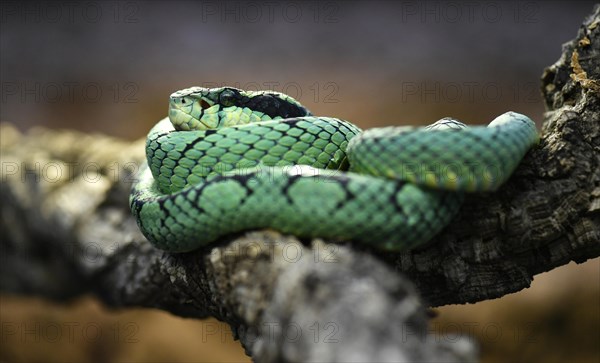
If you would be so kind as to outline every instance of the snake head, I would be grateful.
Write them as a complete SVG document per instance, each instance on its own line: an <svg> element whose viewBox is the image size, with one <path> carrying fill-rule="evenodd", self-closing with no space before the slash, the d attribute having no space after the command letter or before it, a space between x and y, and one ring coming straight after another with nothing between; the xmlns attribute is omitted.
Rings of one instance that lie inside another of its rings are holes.
<svg viewBox="0 0 600 363"><path fill-rule="evenodd" d="M192 87L175 92L170 96L169 115L171 122L176 130L205 130L269 120L294 117L309 116L310 112L294 99L284 94L272 91L245 91L232 87L208 88Z"/></svg>
<svg viewBox="0 0 600 363"><path fill-rule="evenodd" d="M169 117L176 130L200 130L213 129L219 126L218 112L221 106L214 100L213 90L199 87L192 87L174 92L170 95L169 110Z"/></svg>

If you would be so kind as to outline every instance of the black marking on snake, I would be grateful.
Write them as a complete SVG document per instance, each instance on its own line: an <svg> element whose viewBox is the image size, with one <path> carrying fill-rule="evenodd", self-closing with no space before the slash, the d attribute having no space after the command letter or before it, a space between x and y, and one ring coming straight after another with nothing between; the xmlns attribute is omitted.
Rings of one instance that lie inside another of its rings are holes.
<svg viewBox="0 0 600 363"><path fill-rule="evenodd" d="M238 182L244 186L246 188L250 190L247 186L248 182L254 178L257 173L255 172L251 172L253 173L243 174L237 174L230 176L220 176L215 178L215 180L219 180L223 181L230 180L234 180Z"/></svg>
<svg viewBox="0 0 600 363"><path fill-rule="evenodd" d="M181 195L182 195L184 199L192 203L196 208L198 210L202 213L206 213L206 211L197 201L197 197L196 200L193 200L189 198L189 194L193 191L195 191L198 197L200 194L202 188L203 190L205 184L203 185L197 189L193 187L183 191ZM186 208L178 208L185 214L193 220L194 216L188 213ZM175 205L175 198L173 198L173 202Z"/></svg>
<svg viewBox="0 0 600 363"><path fill-rule="evenodd" d="M282 193L285 197L291 206L292 205L294 204L288 192L291 186L295 184L295 182L301 178L301 176L299 175L293 175L289 177L288 181L284 186L282 189Z"/></svg>
<svg viewBox="0 0 600 363"><path fill-rule="evenodd" d="M182 191L182 195L184 196L186 200L190 201L201 213L205 213L205 209L201 206L198 200L199 196L201 195L203 190L210 182L206 182L208 183L203 183L200 187L194 186ZM196 194L196 198L192 199L191 199L189 195L193 190Z"/></svg>
<svg viewBox="0 0 600 363"><path fill-rule="evenodd" d="M188 143L181 152L181 155L185 156L185 153L191 149L193 149L197 142L202 141L202 138L198 138L192 142ZM177 161L178 166L179 165L179 161ZM178 159L181 160L183 159Z"/></svg>
<svg viewBox="0 0 600 363"><path fill-rule="evenodd" d="M278 116L285 118L298 117L307 115L307 110L300 106L291 103L285 102L277 96L273 94L262 94L264 95L259 95L249 98L245 104L241 104L238 106L247 107L255 111L261 112L272 118Z"/></svg>
<svg viewBox="0 0 600 363"><path fill-rule="evenodd" d="M390 194L389 200L390 204L394 206L396 210L404 216L406 216L406 214L404 210L402 205L399 204L397 199L396 197L404 187L407 183L403 181L395 181L395 185L394 192Z"/></svg>
<svg viewBox="0 0 600 363"><path fill-rule="evenodd" d="M158 199L157 201L159 205L160 210L162 210L166 211L168 209L165 207L165 203L167 200L172 198L172 195L168 195ZM159 227L161 227L161 228L166 225L163 223L167 220L165 219L159 218L158 220L160 223Z"/></svg>
<svg viewBox="0 0 600 363"><path fill-rule="evenodd" d="M141 212L142 208L144 204L144 201L140 200L138 196L141 193L137 191L136 190L136 195L133 199L132 197L131 209L135 207L135 214L139 216ZM140 220L138 218L138 225Z"/></svg>
<svg viewBox="0 0 600 363"><path fill-rule="evenodd" d="M338 202L335 207L336 210L342 209L344 205L356 199L356 195L355 194L351 192L348 186L350 180L346 175L342 174L343 175L335 176L335 175L331 178L333 179L341 185L343 190L345 193L345 199ZM324 181L327 182L329 181Z"/></svg>
<svg viewBox="0 0 600 363"><path fill-rule="evenodd" d="M244 174L226 175L228 176L222 175L218 176L209 182L204 185L209 184L225 181L230 181L232 180L237 182L246 190L246 194L240 201L240 203L244 203L254 192L254 190L248 186L248 183L256 176L257 172L251 172L253 173Z"/></svg>

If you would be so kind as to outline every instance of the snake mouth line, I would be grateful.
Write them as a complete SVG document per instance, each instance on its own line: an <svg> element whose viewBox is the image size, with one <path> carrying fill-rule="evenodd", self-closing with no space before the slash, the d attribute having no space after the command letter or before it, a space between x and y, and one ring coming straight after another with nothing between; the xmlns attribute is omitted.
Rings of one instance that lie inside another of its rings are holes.
<svg viewBox="0 0 600 363"><path fill-rule="evenodd" d="M207 130L211 127L202 121L201 119L204 113L202 108L198 117L198 118L194 117L188 113L176 106L171 106L169 110L169 118L177 130L190 130L189 126L192 121L196 121L202 124Z"/></svg>

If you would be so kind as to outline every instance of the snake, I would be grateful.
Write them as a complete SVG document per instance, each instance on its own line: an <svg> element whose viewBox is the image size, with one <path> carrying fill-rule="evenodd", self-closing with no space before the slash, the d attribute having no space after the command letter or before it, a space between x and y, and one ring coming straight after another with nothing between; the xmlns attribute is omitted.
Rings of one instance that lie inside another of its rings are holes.
<svg viewBox="0 0 600 363"><path fill-rule="evenodd" d="M358 243L384 251L403 252L423 246L453 221L467 193L494 192L509 178L524 156L539 140L535 124L529 117L512 111L499 115L487 125L467 126L456 119L444 118L428 126L391 126L362 130L350 122L337 118L315 116L293 97L274 91L247 91L232 87L207 88L191 87L170 94L168 116L157 123L148 133L146 141L146 160L129 195L131 210L143 235L157 248L174 253L189 252L249 230L269 229L301 238L320 238L330 241Z"/></svg>

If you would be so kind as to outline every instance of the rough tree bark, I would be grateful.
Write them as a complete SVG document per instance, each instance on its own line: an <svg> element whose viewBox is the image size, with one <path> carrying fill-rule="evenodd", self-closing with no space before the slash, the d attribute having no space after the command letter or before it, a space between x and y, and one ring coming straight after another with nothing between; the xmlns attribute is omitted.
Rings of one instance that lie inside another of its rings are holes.
<svg viewBox="0 0 600 363"><path fill-rule="evenodd" d="M561 59L543 72L542 89L547 107L540 146L529 153L513 177L498 193L470 196L457 219L426 247L409 253L383 255L359 246L332 244L320 240L304 241L269 231L250 232L226 239L213 247L187 254L173 255L156 250L146 242L129 213L127 198L134 171L143 159L143 140L130 143L103 136L37 128L23 135L7 124L1 126L2 175L0 197L2 262L0 266L0 289L5 292L40 295L60 300L91 292L111 307L141 306L160 308L182 316L202 318L210 315L229 323L249 355L258 361L426 360L465 361L475 360L475 347L467 341L450 343L433 340L427 333L427 306L480 301L527 288L536 274L573 261L580 262L600 256L600 6L596 7L592 16L581 25L577 38L564 46Z"/></svg>

